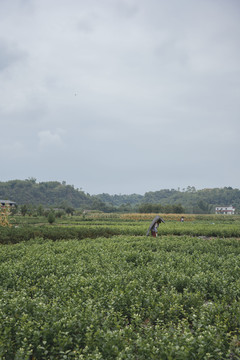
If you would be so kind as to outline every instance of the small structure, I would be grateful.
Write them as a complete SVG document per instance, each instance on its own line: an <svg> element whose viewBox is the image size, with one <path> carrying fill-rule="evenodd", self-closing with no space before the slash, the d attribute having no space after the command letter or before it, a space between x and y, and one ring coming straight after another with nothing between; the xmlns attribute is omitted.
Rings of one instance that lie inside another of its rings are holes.
<svg viewBox="0 0 240 360"><path fill-rule="evenodd" d="M215 213L218 214L227 214L231 215L235 214L235 208L232 206L223 206L219 207L216 207L215 209Z"/></svg>
<svg viewBox="0 0 240 360"><path fill-rule="evenodd" d="M16 205L16 203L12 201L8 200L0 200L0 207L10 206L11 207L15 207Z"/></svg>

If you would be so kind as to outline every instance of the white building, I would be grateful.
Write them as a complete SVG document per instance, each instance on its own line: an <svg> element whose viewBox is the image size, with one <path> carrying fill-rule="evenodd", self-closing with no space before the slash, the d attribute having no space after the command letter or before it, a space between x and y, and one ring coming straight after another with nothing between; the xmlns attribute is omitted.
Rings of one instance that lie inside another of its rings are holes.
<svg viewBox="0 0 240 360"><path fill-rule="evenodd" d="M0 207L10 206L10 207L14 206L12 207L16 206L16 203L12 201L8 200L0 200Z"/></svg>
<svg viewBox="0 0 240 360"><path fill-rule="evenodd" d="M232 206L223 206L219 207L216 207L215 209L215 213L218 214L228 214L232 215L235 214L235 208Z"/></svg>

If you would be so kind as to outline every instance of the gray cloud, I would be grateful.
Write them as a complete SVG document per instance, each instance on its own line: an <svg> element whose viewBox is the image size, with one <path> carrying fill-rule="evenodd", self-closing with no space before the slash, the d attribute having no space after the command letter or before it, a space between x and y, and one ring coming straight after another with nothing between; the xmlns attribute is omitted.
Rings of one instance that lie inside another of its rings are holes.
<svg viewBox="0 0 240 360"><path fill-rule="evenodd" d="M0 73L10 67L18 61L22 60L25 56L25 55L22 51L17 49L13 44L10 44L0 39Z"/></svg>
<svg viewBox="0 0 240 360"><path fill-rule="evenodd" d="M116 0L64 1L15 0L10 2L0 2L0 30L2 35L0 41L0 119L2 132L11 137L12 148L5 139L0 146L9 150L1 153L2 179L36 177L39 181L50 180L64 180L91 193L107 192L112 193L141 193L162 188L176 188L191 185L198 188L224 186L239 187L239 170L236 165L239 148L238 134L240 129L239 120L240 65L239 34L239 4L236 0L207 1L197 2L193 0L173 1Z"/></svg>
<svg viewBox="0 0 240 360"><path fill-rule="evenodd" d="M49 148L53 147L57 147L58 148L63 146L63 141L61 135L62 132L63 134L63 130L58 128L56 132L52 132L49 130L43 130L38 132L39 144L40 149L49 151Z"/></svg>

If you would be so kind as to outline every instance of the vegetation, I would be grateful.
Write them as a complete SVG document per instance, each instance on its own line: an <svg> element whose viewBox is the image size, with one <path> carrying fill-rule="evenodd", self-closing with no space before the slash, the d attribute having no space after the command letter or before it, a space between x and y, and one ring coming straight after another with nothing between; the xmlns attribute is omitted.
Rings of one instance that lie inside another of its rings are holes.
<svg viewBox="0 0 240 360"><path fill-rule="evenodd" d="M165 189L153 192L147 192L142 196L134 194L132 195L115 195L111 196L107 194L96 195L99 199L112 205L127 204L135 207L135 210L143 207L143 205L147 205L154 204L161 208L161 207L174 205L175 206L183 206L185 213L204 214L215 212L215 207L218 206L232 205L240 212L240 190L229 187L198 190L193 187L189 186L185 189L179 190L171 189Z"/></svg>
<svg viewBox="0 0 240 360"><path fill-rule="evenodd" d="M154 214L105 214L90 213L84 216L64 216L58 219L50 226L46 217L11 216L11 222L15 225L10 228L0 227L1 243L7 235L9 244L0 245L0 360L55 360L136 359L140 360L177 359L187 360L214 359L240 359L240 353L240 288L239 283L240 269L239 265L240 255L240 216L184 215L184 223L179 222L180 214L161 214L167 223L159 225L159 238L146 237L146 231Z"/></svg>
<svg viewBox="0 0 240 360"><path fill-rule="evenodd" d="M42 208L51 207L67 210L72 214L71 209L86 210L93 209L102 211L107 213L118 212L126 213L131 212L169 212L201 214L214 213L215 206L224 206L233 205L239 213L240 209L240 190L229 187L210 189L197 190L193 187L189 186L185 189L180 190L170 189L172 190L165 189L153 192L148 192L143 195L134 194L128 195L118 195L100 194L92 196L80 189L75 189L73 185L67 185L65 181L61 183L56 181L43 182L37 183L35 178L31 178L26 180L13 180L5 182L0 182L0 197L3 199L9 199L16 202L21 208L21 212L27 214L31 211L31 207L38 208L42 206Z"/></svg>
<svg viewBox="0 0 240 360"><path fill-rule="evenodd" d="M214 213L215 206L231 205L235 207L240 211L240 190L229 187L208 189L197 190L193 187L188 186L187 188L182 190L183 191L173 189L169 190L162 190L154 192L149 192L145 194L143 202L160 203L163 205L172 204L176 204L180 203L185 209L185 213L205 214L203 213Z"/></svg>
<svg viewBox="0 0 240 360"><path fill-rule="evenodd" d="M185 210L180 204L172 205L163 205L159 204L143 203L145 204L141 204L138 208L138 211L141 213L172 213L181 214L185 212Z"/></svg>
<svg viewBox="0 0 240 360"><path fill-rule="evenodd" d="M91 205L92 201L90 195L86 195L82 190L76 189L71 185L66 185L64 181L62 183L55 181L43 182L37 183L36 180L31 178L26 180L13 180L5 182L0 182L0 193L2 198L7 199L14 199L15 202L20 205L29 204L36 205L53 206L57 205L66 206L71 205L75 207L79 207L79 205L86 206Z"/></svg>
<svg viewBox="0 0 240 360"><path fill-rule="evenodd" d="M3 207L0 207L0 227L11 227L11 224L9 218L10 218L11 210L10 212L10 207L7 205Z"/></svg>
<svg viewBox="0 0 240 360"><path fill-rule="evenodd" d="M115 214L104 219L104 214L90 214L86 217L80 216L57 218L51 210L47 217L29 218L15 216L11 218L11 223L15 225L10 228L0 227L0 244L5 244L16 243L38 238L49 239L53 241L67 239L76 239L81 240L86 238L93 239L100 237L110 238L113 236L127 235L125 236L145 236L150 222L154 216L150 214L126 214L125 217ZM186 215L184 224L180 222L180 217L172 214L163 214L166 224L161 224L158 232L162 235L176 235L181 236L186 235L194 237L240 237L240 216L223 216L219 215L205 216L190 216ZM50 216L54 218L50 222Z"/></svg>
<svg viewBox="0 0 240 360"><path fill-rule="evenodd" d="M47 217L49 224L53 224L54 223L56 219L55 214L53 210L51 210L48 215L48 219Z"/></svg>

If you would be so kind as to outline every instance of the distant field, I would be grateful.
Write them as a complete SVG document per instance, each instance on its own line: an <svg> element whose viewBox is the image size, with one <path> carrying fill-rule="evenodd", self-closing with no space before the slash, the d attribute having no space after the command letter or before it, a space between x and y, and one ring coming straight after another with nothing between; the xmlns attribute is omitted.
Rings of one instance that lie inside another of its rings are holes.
<svg viewBox="0 0 240 360"><path fill-rule="evenodd" d="M87 217L65 217L50 226L44 218L14 218L10 229L0 228L0 287L0 359L10 360L84 359L157 359L240 359L240 217L230 216L185 216L185 223L180 223L179 216L162 214L166 222L160 225L158 238L147 237L146 232L154 214L131 214L121 215L88 214Z"/></svg>

